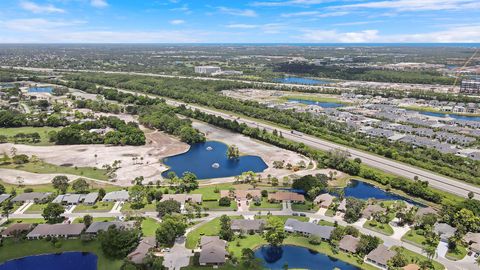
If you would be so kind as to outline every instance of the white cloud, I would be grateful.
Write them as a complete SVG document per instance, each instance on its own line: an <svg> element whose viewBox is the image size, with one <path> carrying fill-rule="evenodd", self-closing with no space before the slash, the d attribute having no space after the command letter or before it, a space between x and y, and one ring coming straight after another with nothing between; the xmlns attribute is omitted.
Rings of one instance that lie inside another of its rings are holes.
<svg viewBox="0 0 480 270"><path fill-rule="evenodd" d="M446 29L446 30L422 33L401 34L385 35L381 35L378 30L366 30L354 32L340 32L336 30L325 30L309 29L303 30L303 35L296 37L302 41L307 42L312 42L333 43L337 42L344 43L367 43L371 42L384 43L462 43L476 43L480 42L480 24L475 25L467 25L453 26Z"/></svg>
<svg viewBox="0 0 480 270"><path fill-rule="evenodd" d="M18 31L29 32L41 32L48 31L64 27L69 27L77 25L85 24L85 21L52 21L41 18L32 18L30 19L16 19L4 22L0 22L0 26L2 26L6 29Z"/></svg>
<svg viewBox="0 0 480 270"><path fill-rule="evenodd" d="M103 8L108 6L108 4L106 0L91 0L90 3L93 7L99 8Z"/></svg>
<svg viewBox="0 0 480 270"><path fill-rule="evenodd" d="M252 3L253 6L267 6L271 7L282 6L307 6L324 3L326 2L330 2L333 0L290 0L286 1L260 1Z"/></svg>
<svg viewBox="0 0 480 270"><path fill-rule="evenodd" d="M333 12L323 13L319 11L303 11L305 12L285 13L281 14L281 17L289 18L292 17L320 17L318 18L334 17L348 15L349 13L350 12L343 11Z"/></svg>
<svg viewBox="0 0 480 270"><path fill-rule="evenodd" d="M178 25L186 23L184 22L186 21L179 19L175 19L177 20L172 20L168 22L173 25Z"/></svg>
<svg viewBox="0 0 480 270"><path fill-rule="evenodd" d="M263 33L268 34L277 34L281 32L284 28L284 24L270 23L268 24L230 24L226 26L227 28L240 29L260 29Z"/></svg>
<svg viewBox="0 0 480 270"><path fill-rule="evenodd" d="M258 26L260 25L246 24L230 24L225 27L229 28L244 29L252 29L260 27Z"/></svg>
<svg viewBox="0 0 480 270"><path fill-rule="evenodd" d="M392 9L400 11L426 11L445 10L476 9L480 9L480 2L477 0L393 0L389 1L382 1L370 2L347 5L336 6L331 8L365 8L388 9Z"/></svg>
<svg viewBox="0 0 480 270"><path fill-rule="evenodd" d="M33 2L29 1L24 1L20 2L20 7L25 10L35 13L63 13L66 11L64 10L56 7L51 4L43 5L39 5Z"/></svg>
<svg viewBox="0 0 480 270"><path fill-rule="evenodd" d="M253 10L249 9L236 9L224 7L219 7L217 8L219 12L226 14L238 16L253 17L257 17L257 13Z"/></svg>

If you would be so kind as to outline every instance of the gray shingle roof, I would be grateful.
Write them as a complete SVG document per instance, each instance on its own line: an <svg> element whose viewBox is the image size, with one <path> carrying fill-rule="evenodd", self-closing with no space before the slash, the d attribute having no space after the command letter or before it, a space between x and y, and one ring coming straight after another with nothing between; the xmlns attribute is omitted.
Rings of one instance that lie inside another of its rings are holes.
<svg viewBox="0 0 480 270"><path fill-rule="evenodd" d="M128 191L124 190L120 190L122 191L116 191L110 192L105 195L103 199L103 201L125 201L129 199L129 195Z"/></svg>
<svg viewBox="0 0 480 270"><path fill-rule="evenodd" d="M40 224L34 228L27 236L29 238L35 237L58 236L79 236L85 227L84 224Z"/></svg>
<svg viewBox="0 0 480 270"><path fill-rule="evenodd" d="M297 232L311 235L315 235L321 238L326 239L330 239L331 234L335 227L318 225L313 223L307 222L302 222L295 219L288 219L285 224L285 230L291 232Z"/></svg>
<svg viewBox="0 0 480 270"><path fill-rule="evenodd" d="M1 203L7 199L12 195L8 194L0 194L0 203Z"/></svg>
<svg viewBox="0 0 480 270"><path fill-rule="evenodd" d="M396 255L396 252L392 250L389 250L386 246L382 244L377 247L377 248L373 250L367 255L367 259L382 265L387 265L387 263L390 259Z"/></svg>
<svg viewBox="0 0 480 270"><path fill-rule="evenodd" d="M358 238L356 238L350 235L345 235L339 242L339 248L343 250L345 250L349 252L355 253L359 242L361 240Z"/></svg>
<svg viewBox="0 0 480 270"><path fill-rule="evenodd" d="M98 192L90 192L92 193L88 193L85 197L83 203L87 204L91 204L95 203L98 198Z"/></svg>
<svg viewBox="0 0 480 270"><path fill-rule="evenodd" d="M114 226L117 228L133 228L134 226L134 222L111 221L106 221L108 222L94 222L90 225L86 231L86 233L97 233L100 231L106 231L110 226Z"/></svg>
<svg viewBox="0 0 480 270"><path fill-rule="evenodd" d="M200 245L201 249L199 260L199 264L218 264L225 263L226 259L225 256L229 254L226 250L226 241L222 240L217 236L202 236Z"/></svg>
<svg viewBox="0 0 480 270"><path fill-rule="evenodd" d="M44 200L50 196L52 194L50 193L32 192L30 193L23 193L18 195L12 199L12 202L16 202L35 201L40 201Z"/></svg>
<svg viewBox="0 0 480 270"><path fill-rule="evenodd" d="M257 231L262 229L265 225L265 220L258 219L256 220L237 219L233 219L231 223L231 228L232 230L251 231Z"/></svg>

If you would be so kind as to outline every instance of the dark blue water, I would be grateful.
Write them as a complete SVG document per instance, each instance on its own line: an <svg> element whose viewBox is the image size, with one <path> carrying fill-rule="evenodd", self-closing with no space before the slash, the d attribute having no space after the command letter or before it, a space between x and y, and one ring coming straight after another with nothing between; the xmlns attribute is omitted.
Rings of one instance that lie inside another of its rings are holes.
<svg viewBox="0 0 480 270"><path fill-rule="evenodd" d="M52 93L53 89L52 87L32 87L30 88L29 88L28 92L35 93Z"/></svg>
<svg viewBox="0 0 480 270"><path fill-rule="evenodd" d="M468 116L453 114L447 114L432 112L419 112L419 113L424 115L437 117L446 118L448 117L459 120L476 121L480 121L480 116Z"/></svg>
<svg viewBox="0 0 480 270"><path fill-rule="evenodd" d="M162 174L165 178L171 170L181 177L184 172L191 172L195 174L198 179L205 179L225 177L236 176L248 171L259 172L263 172L268 166L259 156L241 156L238 160L228 159L226 155L228 145L219 142L209 141L209 142L193 144L188 152L178 155L166 158L162 161L171 168ZM216 163L220 164L219 168L212 168L212 164ZM213 149L210 151L206 150L209 146Z"/></svg>
<svg viewBox="0 0 480 270"><path fill-rule="evenodd" d="M298 77L287 77L283 78L277 78L272 81L279 83L296 84L315 85L328 84L332 82L322 80L318 80L306 78Z"/></svg>
<svg viewBox="0 0 480 270"><path fill-rule="evenodd" d="M342 261L314 251L301 247L287 245L285 246L277 247L263 246L255 251L255 256L263 260L264 266L269 269L284 269L284 265L287 263L289 269L298 268L296 269L325 270L330 270L336 268L343 270L356 270L361 268L359 268Z"/></svg>
<svg viewBox="0 0 480 270"><path fill-rule="evenodd" d="M423 206L423 205L402 196L392 193L388 192L377 187L371 184L361 181L355 180L351 180L348 186L344 188L345 197L354 197L354 198L366 200L371 198L379 200L402 200L417 206Z"/></svg>
<svg viewBox="0 0 480 270"><path fill-rule="evenodd" d="M18 259L12 260L0 265L0 270L66 270L64 269L73 270L97 270L97 256L91 253L73 252L66 252L59 254L50 254L34 256L30 256Z"/></svg>
<svg viewBox="0 0 480 270"><path fill-rule="evenodd" d="M341 103L331 102L318 102L310 100L296 99L288 99L288 101L293 101L304 104L309 105L314 105L319 106L323 108L334 108L341 107L345 106L345 105Z"/></svg>

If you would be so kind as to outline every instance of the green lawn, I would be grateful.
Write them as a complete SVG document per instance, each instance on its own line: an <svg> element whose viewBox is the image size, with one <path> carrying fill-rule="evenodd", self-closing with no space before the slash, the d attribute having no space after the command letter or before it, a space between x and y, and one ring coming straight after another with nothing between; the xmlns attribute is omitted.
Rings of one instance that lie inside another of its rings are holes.
<svg viewBox="0 0 480 270"><path fill-rule="evenodd" d="M15 243L12 239L5 239L2 246L0 246L0 262L32 255L33 255L64 252L69 251L92 252L98 256L98 270L119 270L123 262L122 260L113 260L105 257L98 241L84 242L80 240L58 240L61 245L59 248L54 247L51 242L47 242L46 240L26 240Z"/></svg>
<svg viewBox="0 0 480 270"><path fill-rule="evenodd" d="M327 216L331 217L335 216L335 212L333 210L329 209L327 209L326 213L325 211L325 216Z"/></svg>
<svg viewBox="0 0 480 270"><path fill-rule="evenodd" d="M95 212L109 212L113 207L114 203L112 202L97 202L96 204L92 206L81 204L77 205L74 210L73 212L77 213L80 212L90 213Z"/></svg>
<svg viewBox="0 0 480 270"><path fill-rule="evenodd" d="M447 255L446 253L446 258L450 260L456 261L461 260L465 257L468 252L467 248L465 246L461 246L459 245L456 250L448 250Z"/></svg>
<svg viewBox="0 0 480 270"><path fill-rule="evenodd" d="M108 180L108 176L106 174L107 171L103 169L99 169L91 167L85 167L65 166L60 166L47 163L40 161L38 162L31 162L24 164L6 164L0 165L0 168L14 169L19 170L25 171L33 173L46 174L69 174L81 176L101 180Z"/></svg>
<svg viewBox="0 0 480 270"><path fill-rule="evenodd" d="M254 250L259 247L263 245L268 244L267 243L263 238L262 236L258 234L253 234L255 235L245 235L244 238L240 238L237 236L233 241L229 242L228 246L228 250L229 252L234 254L235 257L240 258L241 258L242 253L242 249L247 248Z"/></svg>
<svg viewBox="0 0 480 270"><path fill-rule="evenodd" d="M200 238L204 235L209 236L218 235L218 234L220 230L220 218L218 217L208 222L203 224L188 234L186 240L186 247L190 249L192 249L196 247L199 242ZM237 216L230 216L231 219L240 219L243 217Z"/></svg>
<svg viewBox="0 0 480 270"><path fill-rule="evenodd" d="M346 262L365 270L377 270L378 268L368 264L364 263L363 260L358 260L358 257L353 255L341 252L334 252L331 247L329 243L322 241L320 245L313 245L308 242L308 238L299 236L291 235L285 239L284 244L287 245L293 245L298 246L305 247L318 252L332 257Z"/></svg>
<svg viewBox="0 0 480 270"><path fill-rule="evenodd" d="M281 210L282 208L282 204L280 203L273 203L269 202L267 198L263 197L265 198L262 198L261 204L258 206L251 202L249 210Z"/></svg>
<svg viewBox="0 0 480 270"><path fill-rule="evenodd" d="M3 135L8 137L8 141L13 143L15 141L13 137L15 135L19 133L26 133L24 134L37 132L40 136L40 142L36 143L26 142L19 142L17 143L33 145L42 146L52 145L54 143L50 143L49 140L48 136L48 132L53 131L58 131L62 128L42 127L20 127L18 128L4 128L0 129L0 135Z"/></svg>
<svg viewBox="0 0 480 270"><path fill-rule="evenodd" d="M215 189L222 190L227 190L233 187L233 185L229 183L225 183L227 184L210 185L206 186L202 186L197 189L192 191L191 194L202 194L202 200L217 200L221 197L219 193L215 193Z"/></svg>
<svg viewBox="0 0 480 270"><path fill-rule="evenodd" d="M423 249L425 240L426 240L424 236L416 233L415 229L412 229L402 236L401 240L405 242L407 242L416 246L421 247L422 247Z"/></svg>
<svg viewBox="0 0 480 270"><path fill-rule="evenodd" d="M138 212L152 212L156 211L156 203L146 204L145 205L143 208L139 209L132 209L131 207L131 203L127 202L123 205L123 206L121 210L123 212L131 212L129 211Z"/></svg>
<svg viewBox="0 0 480 270"><path fill-rule="evenodd" d="M419 262L428 260L428 258L422 255L409 250L402 247L397 247L391 247L396 250L397 250L398 253L399 249L406 257L409 262L410 263L414 263L418 264ZM441 264L435 261L432 261L435 268L435 270L442 270L446 268Z"/></svg>
<svg viewBox="0 0 480 270"><path fill-rule="evenodd" d="M56 191L51 184L30 185L26 185L21 187L15 184L6 183L6 182L0 180L0 184L4 185L7 191L9 192L13 189L15 189L17 193L18 194L23 193L25 188L32 188L34 192L56 192ZM115 191L120 189L121 191L122 187L112 185L105 182L99 182L91 181L87 180L90 186L90 191L97 191L101 188L102 188L107 192ZM75 191L72 190L71 185L67 191L67 193L71 193L70 192L74 193Z"/></svg>
<svg viewBox="0 0 480 270"><path fill-rule="evenodd" d="M30 206L25 212L26 213L42 213L44 209L47 205L48 204L34 204Z"/></svg>
<svg viewBox="0 0 480 270"><path fill-rule="evenodd" d="M237 205L235 201L231 201L231 202L230 206L220 206L218 201L203 201L201 205L204 209L213 210L213 211L217 210L219 211L223 210L227 211L232 210L237 210Z"/></svg>
<svg viewBox="0 0 480 270"><path fill-rule="evenodd" d="M309 218L308 217L296 216L290 216L286 215L288 216L276 216L274 217L280 218L283 222L284 223L290 218L299 220L300 221L305 222L309 220ZM268 216L255 216L255 219L268 219Z"/></svg>
<svg viewBox="0 0 480 270"><path fill-rule="evenodd" d="M293 211L306 212L314 212L318 211L319 207L311 202L306 202L304 203L294 203L291 205Z"/></svg>
<svg viewBox="0 0 480 270"><path fill-rule="evenodd" d="M4 223L3 226L7 226L14 223L27 223L31 224L35 223L38 224L45 223L45 220L42 218L26 218L22 219L18 218L11 218L13 219L9 219L8 222Z"/></svg>
<svg viewBox="0 0 480 270"><path fill-rule="evenodd" d="M393 235L394 232L392 227L388 224L383 224L372 220L367 220L363 226L363 227L377 232L388 236Z"/></svg>
<svg viewBox="0 0 480 270"><path fill-rule="evenodd" d="M114 217L94 217L92 221L93 222L103 222L114 221L117 219ZM73 223L83 223L83 218L76 218Z"/></svg>
<svg viewBox="0 0 480 270"><path fill-rule="evenodd" d="M156 229L159 227L160 223L156 220L152 218L147 218L143 220L141 225L142 231L145 236L155 236Z"/></svg>

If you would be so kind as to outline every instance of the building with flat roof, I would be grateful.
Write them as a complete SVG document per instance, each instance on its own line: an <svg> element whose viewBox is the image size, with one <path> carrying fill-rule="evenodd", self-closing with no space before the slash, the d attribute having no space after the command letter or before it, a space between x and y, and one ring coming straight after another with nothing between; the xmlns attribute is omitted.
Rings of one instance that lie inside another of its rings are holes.
<svg viewBox="0 0 480 270"><path fill-rule="evenodd" d="M467 94L472 94L476 95L480 94L480 77L476 77L478 78L471 78L462 80L460 84L460 93Z"/></svg>
<svg viewBox="0 0 480 270"><path fill-rule="evenodd" d="M217 66L197 66L194 68L195 72L195 73L202 74L208 74L208 75L222 71L221 70L221 68Z"/></svg>

